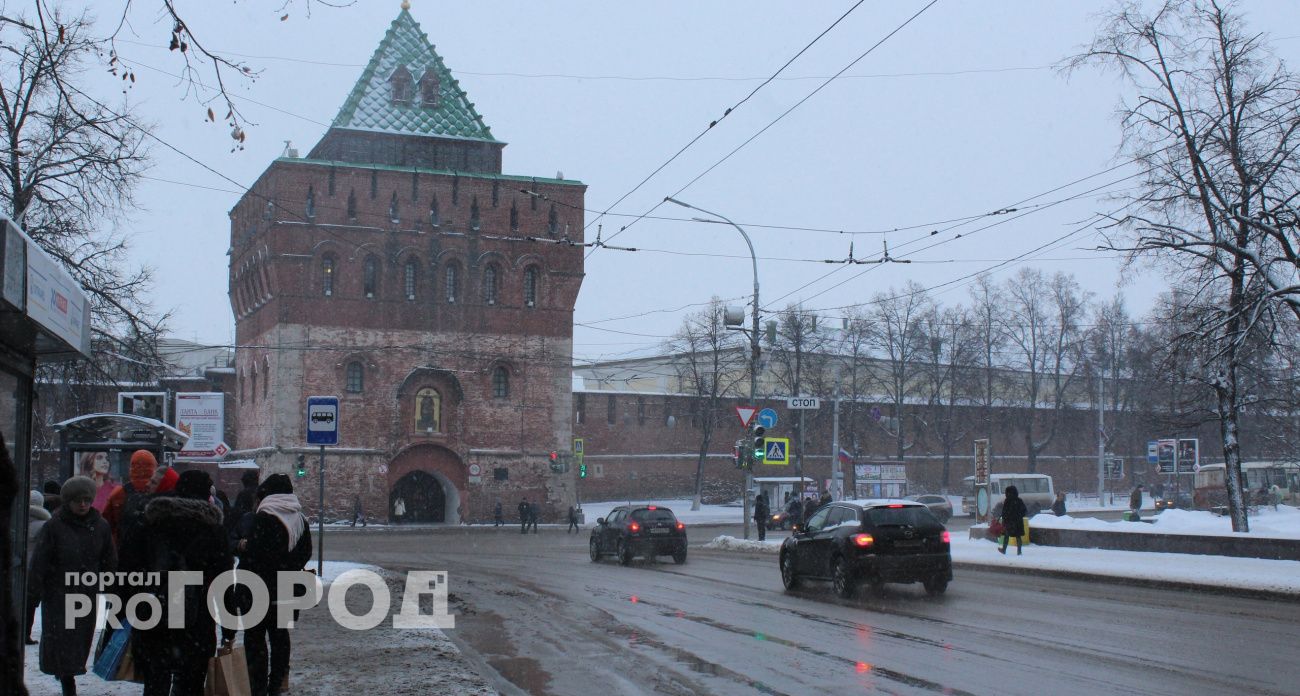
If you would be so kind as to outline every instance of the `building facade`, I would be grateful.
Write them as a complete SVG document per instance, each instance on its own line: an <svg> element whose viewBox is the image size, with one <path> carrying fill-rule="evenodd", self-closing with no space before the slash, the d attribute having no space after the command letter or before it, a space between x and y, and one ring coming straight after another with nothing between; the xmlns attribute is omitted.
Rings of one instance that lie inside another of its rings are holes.
<svg viewBox="0 0 1300 696"><path fill-rule="evenodd" d="M496 140L407 9L400 11L328 131L305 158L291 151L271 164L231 211L230 297L236 318L236 404L239 448L231 457L257 459L264 473L308 471L297 491L307 507L316 510L319 450L305 446L305 406L308 395L340 396L340 444L325 449L326 517L347 517L358 503L368 517L400 522L456 522L489 519L498 499L510 510L525 496L551 518L573 501L573 475L552 472L550 453L571 447L571 372L573 309L583 276L582 217L585 187L581 182L501 174L503 142Z"/></svg>

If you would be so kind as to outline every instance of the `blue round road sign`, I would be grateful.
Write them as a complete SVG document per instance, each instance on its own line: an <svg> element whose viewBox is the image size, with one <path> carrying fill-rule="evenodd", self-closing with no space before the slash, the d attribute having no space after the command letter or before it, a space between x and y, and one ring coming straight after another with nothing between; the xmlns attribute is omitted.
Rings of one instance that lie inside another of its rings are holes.
<svg viewBox="0 0 1300 696"><path fill-rule="evenodd" d="M778 422L778 416L775 410L768 408L763 408L758 415L758 421L761 426L769 430L775 428Z"/></svg>

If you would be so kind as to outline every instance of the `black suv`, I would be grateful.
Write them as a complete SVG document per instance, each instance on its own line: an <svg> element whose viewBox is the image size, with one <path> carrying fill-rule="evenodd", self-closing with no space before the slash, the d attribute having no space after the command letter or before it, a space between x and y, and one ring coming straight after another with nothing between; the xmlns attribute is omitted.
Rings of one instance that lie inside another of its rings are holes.
<svg viewBox="0 0 1300 696"><path fill-rule="evenodd" d="M818 509L804 525L782 543L779 560L783 583L788 590L796 589L805 578L830 579L837 594L845 599L854 596L860 583L878 585L888 582L922 582L929 595L943 594L952 578L949 533L924 504L902 500L857 500L831 503Z"/></svg>
<svg viewBox="0 0 1300 696"><path fill-rule="evenodd" d="M611 511L608 518L599 518L592 532L589 544L591 561L595 562L605 555L614 554L621 564L628 565L636 555L651 558L662 555L671 555L677 564L685 563L687 556L687 538L684 524L678 521L670 509L659 506L634 506L617 507Z"/></svg>

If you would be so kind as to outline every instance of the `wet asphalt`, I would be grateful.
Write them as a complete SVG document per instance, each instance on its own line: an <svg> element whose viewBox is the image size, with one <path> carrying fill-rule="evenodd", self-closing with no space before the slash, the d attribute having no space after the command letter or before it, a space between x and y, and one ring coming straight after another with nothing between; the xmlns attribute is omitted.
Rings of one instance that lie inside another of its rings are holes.
<svg viewBox="0 0 1300 696"><path fill-rule="evenodd" d="M447 570L456 629L446 632L503 693L556 694L805 694L813 692L911 694L1300 694L1300 665L1295 648L1300 630L1300 604L1074 580L959 569L945 596L928 598L919 585L889 585L850 601L838 599L820 582L793 593L782 588L775 556L706 551L693 546L685 566L666 559L623 567L610 558L593 564L587 554L588 529L576 536L547 526L537 535L520 535L517 527L328 532L327 558L372 563L397 572L413 569ZM740 529L695 528L692 543Z"/></svg>

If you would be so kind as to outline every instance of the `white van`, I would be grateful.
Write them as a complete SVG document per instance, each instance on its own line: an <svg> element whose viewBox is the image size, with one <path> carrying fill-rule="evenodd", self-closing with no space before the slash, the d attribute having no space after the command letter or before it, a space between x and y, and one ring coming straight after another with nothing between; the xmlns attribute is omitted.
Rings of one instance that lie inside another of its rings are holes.
<svg viewBox="0 0 1300 696"><path fill-rule="evenodd" d="M990 495L995 516L1001 513L1000 506L1007 486L1015 486L1026 507L1030 517L1050 508L1054 501L1055 494L1051 477L1044 474L1012 473L999 474L990 474ZM974 476L963 478L963 508L968 515L974 515L976 511Z"/></svg>

